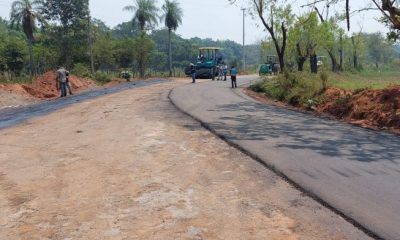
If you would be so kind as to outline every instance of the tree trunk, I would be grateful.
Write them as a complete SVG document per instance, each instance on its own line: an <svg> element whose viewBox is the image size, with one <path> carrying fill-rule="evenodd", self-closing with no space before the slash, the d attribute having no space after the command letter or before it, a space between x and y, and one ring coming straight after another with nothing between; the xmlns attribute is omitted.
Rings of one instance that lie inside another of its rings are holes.
<svg viewBox="0 0 400 240"><path fill-rule="evenodd" d="M306 61L306 58L302 56L299 56L298 59L297 63L298 65L298 71L302 72L304 69L304 65Z"/></svg>
<svg viewBox="0 0 400 240"><path fill-rule="evenodd" d="M33 48L32 44L33 46L32 40L28 39L29 55L29 71L31 76L33 76L34 69L32 68L34 68L33 63Z"/></svg>
<svg viewBox="0 0 400 240"><path fill-rule="evenodd" d="M331 59L332 66L332 70L333 72L337 72L338 70L336 57L335 56L332 52L332 51L329 50L328 53Z"/></svg>
<svg viewBox="0 0 400 240"><path fill-rule="evenodd" d="M280 66L281 71L283 71L285 68L285 63L284 59L285 55L287 40L287 30L284 22L281 23L282 35L282 45L281 50L279 54Z"/></svg>
<svg viewBox="0 0 400 240"><path fill-rule="evenodd" d="M63 33L62 40L63 44L61 50L61 58L59 62L59 64L65 66L65 67L69 67L69 59L70 59L68 55L70 53L69 48L69 38L68 34L69 30L65 25L63 28Z"/></svg>
<svg viewBox="0 0 400 240"><path fill-rule="evenodd" d="M140 58L139 63L139 70L140 78L142 78L142 80L145 76L145 71L143 59L142 61Z"/></svg>
<svg viewBox="0 0 400 240"><path fill-rule="evenodd" d="M315 53L310 56L310 61L311 73L316 73L314 74L318 73L318 63L317 56Z"/></svg>
<svg viewBox="0 0 400 240"><path fill-rule="evenodd" d="M307 58L306 56L303 56L300 45L299 41L296 45L297 55L298 55L297 57L298 71L302 72L304 69L304 64Z"/></svg>
<svg viewBox="0 0 400 240"><path fill-rule="evenodd" d="M358 69L358 57L357 50L355 42L354 36L351 37L353 48L353 65L355 69Z"/></svg>
<svg viewBox="0 0 400 240"><path fill-rule="evenodd" d="M353 57L353 61L354 67L355 69L359 69L358 64L358 58L356 52Z"/></svg>
<svg viewBox="0 0 400 240"><path fill-rule="evenodd" d="M256 4L258 16L259 16L264 26L267 30L269 33L273 41L279 59L280 69L283 70L285 69L285 65L284 58L286 48L287 38L287 30L285 26L285 22L281 22L282 35L283 33L282 40L282 47L280 47L278 40L276 37L274 29L274 23L272 18L271 21L271 25L268 24L265 19L263 15L263 11L264 11L262 3L261 5ZM271 11L272 13L272 8Z"/></svg>
<svg viewBox="0 0 400 240"><path fill-rule="evenodd" d="M340 71L343 71L343 37L341 34L340 38L340 42L339 57L339 66L338 70Z"/></svg>
<svg viewBox="0 0 400 240"><path fill-rule="evenodd" d="M172 32L170 28L168 30L169 37L168 35L169 39L168 38L169 43L169 77L172 77L172 49L171 36L171 32Z"/></svg>

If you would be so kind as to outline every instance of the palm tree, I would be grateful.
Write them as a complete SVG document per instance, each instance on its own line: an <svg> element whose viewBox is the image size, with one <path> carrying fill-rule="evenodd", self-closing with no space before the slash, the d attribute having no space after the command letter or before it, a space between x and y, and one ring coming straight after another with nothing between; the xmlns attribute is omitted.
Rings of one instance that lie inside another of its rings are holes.
<svg viewBox="0 0 400 240"><path fill-rule="evenodd" d="M165 25L168 29L169 37L168 42L169 40L169 71L170 71L169 75L171 78L172 74L172 54L171 37L172 31L175 31L182 22L183 12L179 5L179 3L175 0L165 0L165 3L162 7L164 14L162 17L164 19Z"/></svg>
<svg viewBox="0 0 400 240"><path fill-rule="evenodd" d="M38 19L42 19L39 12L41 11L43 4L42 0L15 0L12 4L10 18L11 22L11 26L18 25L22 24L23 30L27 38L28 42L30 59L29 66L30 72L32 76L33 73L33 61L32 46L34 41L35 41L33 33L35 28L37 18Z"/></svg>
<svg viewBox="0 0 400 240"><path fill-rule="evenodd" d="M158 9L155 4L155 0L135 0L135 4L133 5L126 6L123 10L136 12L133 18L133 22L139 25L140 31L145 31L147 27L148 28L152 28L153 26L157 25L158 21L157 20L157 15Z"/></svg>

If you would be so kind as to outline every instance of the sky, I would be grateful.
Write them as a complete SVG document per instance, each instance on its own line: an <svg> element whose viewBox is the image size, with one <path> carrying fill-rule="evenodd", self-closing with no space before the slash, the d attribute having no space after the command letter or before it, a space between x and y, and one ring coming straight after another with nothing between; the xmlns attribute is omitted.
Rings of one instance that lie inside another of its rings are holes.
<svg viewBox="0 0 400 240"><path fill-rule="evenodd" d="M202 38L211 38L215 40L232 40L239 43L243 42L243 20L241 8L249 7L241 3L234 5L230 5L228 0L179 0L184 13L183 24L178 28L177 33L185 38L199 37ZM131 12L122 11L123 7L129 5L133 5L134 0L90 0L90 7L92 16L105 22L108 26L113 27L120 23L131 20L133 13ZM352 32L357 32L361 29L365 32L371 32L384 31L386 28L375 20L380 16L378 11L369 11L356 14L352 19ZM246 15L246 44L256 43L264 39L268 35L261 26L259 19L253 19L248 15ZM8 19L11 6L12 0L0 0L0 16L4 18ZM367 2L372 2L369 0L354 0L352 8L354 10L367 6ZM300 12L305 10L299 7L299 1L293 0L288 0L295 12ZM163 0L158 0L159 7L161 7ZM336 7L342 10L341 6Z"/></svg>

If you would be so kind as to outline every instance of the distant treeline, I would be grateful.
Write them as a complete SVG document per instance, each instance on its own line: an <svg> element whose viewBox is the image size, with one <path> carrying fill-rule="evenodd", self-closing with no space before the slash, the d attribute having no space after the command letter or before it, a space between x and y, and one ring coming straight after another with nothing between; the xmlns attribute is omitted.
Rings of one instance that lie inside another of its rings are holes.
<svg viewBox="0 0 400 240"><path fill-rule="evenodd" d="M94 71L116 72L125 69L135 70L135 38L141 32L130 22L123 23L112 29L100 20L93 19L90 25L80 22L82 24L65 30L61 25L51 24L43 25L34 32L35 40L32 47L33 57L33 72L39 74L56 67L61 64L83 75L89 74L91 70L91 58L93 58ZM0 76L17 76L29 73L29 50L26 37L21 27L12 27L9 21L0 18ZM223 48L222 54L226 63L240 65L242 60L243 49L241 45L233 41L217 41L210 39L203 39L199 38L185 39L173 33L172 40L173 67L181 69L187 66L196 60L199 47L208 46L215 46ZM149 69L153 71L162 72L168 70L168 29L152 30L149 35L155 46L151 54ZM262 62L260 43L246 46L247 64L252 65Z"/></svg>

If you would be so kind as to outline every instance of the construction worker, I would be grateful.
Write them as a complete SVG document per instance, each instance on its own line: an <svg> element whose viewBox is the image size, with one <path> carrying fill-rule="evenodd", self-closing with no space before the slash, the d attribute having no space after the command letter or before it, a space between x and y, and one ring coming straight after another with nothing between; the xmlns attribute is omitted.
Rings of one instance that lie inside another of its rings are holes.
<svg viewBox="0 0 400 240"><path fill-rule="evenodd" d="M232 66L230 70L231 79L232 83L232 88L237 88L237 74L238 72L236 68L234 67L236 66Z"/></svg>
<svg viewBox="0 0 400 240"><path fill-rule="evenodd" d="M71 88L71 86L69 80L69 76L70 74L67 70L66 75L66 86L68 90L70 95L73 95Z"/></svg>
<svg viewBox="0 0 400 240"><path fill-rule="evenodd" d="M59 67L56 73L57 89L61 91L61 97L66 97L67 93L67 72L69 75L69 73L63 66Z"/></svg>
<svg viewBox="0 0 400 240"><path fill-rule="evenodd" d="M223 68L224 81L228 80L227 79L227 74L228 68L226 64L225 64Z"/></svg>
<svg viewBox="0 0 400 240"><path fill-rule="evenodd" d="M192 79L192 83L195 83L196 81L196 66L193 64L191 64L190 67L191 67L191 71L190 71Z"/></svg>
<svg viewBox="0 0 400 240"><path fill-rule="evenodd" d="M217 73L216 71L217 77L217 81L222 80L222 73L221 66L217 66L217 70L216 68Z"/></svg>

